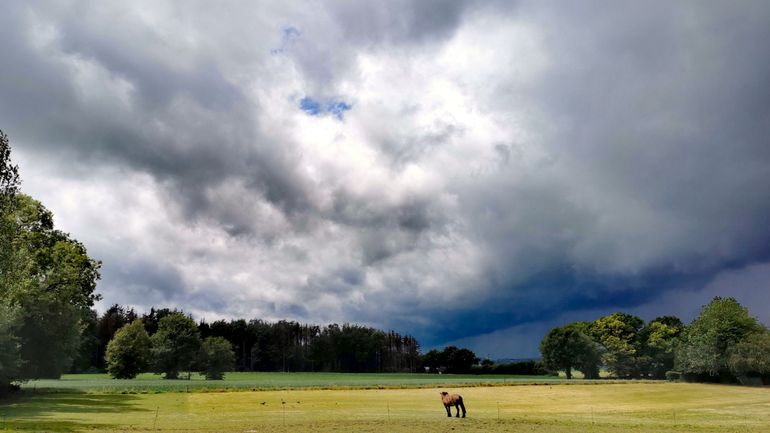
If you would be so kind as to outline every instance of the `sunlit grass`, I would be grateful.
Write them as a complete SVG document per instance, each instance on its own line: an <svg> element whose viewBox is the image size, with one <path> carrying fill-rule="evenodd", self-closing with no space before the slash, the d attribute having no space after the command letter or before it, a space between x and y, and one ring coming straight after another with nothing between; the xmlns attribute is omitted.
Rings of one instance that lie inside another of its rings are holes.
<svg viewBox="0 0 770 433"><path fill-rule="evenodd" d="M445 388L464 395L468 413L467 419L447 418L439 399L439 388L346 390L292 390L142 394L102 394L90 392L52 393L31 393L0 407L1 429L12 431L209 432L450 432L630 432L767 432L770 415L770 389L720 385L661 383L539 385Z"/></svg>

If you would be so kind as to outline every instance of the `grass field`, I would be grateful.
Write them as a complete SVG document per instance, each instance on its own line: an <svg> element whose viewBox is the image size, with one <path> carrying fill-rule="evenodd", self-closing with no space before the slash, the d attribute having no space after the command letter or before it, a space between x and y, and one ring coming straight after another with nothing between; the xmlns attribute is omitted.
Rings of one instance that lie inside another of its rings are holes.
<svg viewBox="0 0 770 433"><path fill-rule="evenodd" d="M228 392L173 392L122 394L84 387L78 390L59 388L57 392L26 391L24 396L0 403L0 431L125 432L403 432L599 432L770 432L770 389L719 385L663 383L582 384L578 381L570 385L558 383L541 385L452 387L447 390L463 393L468 411L468 419L447 418L439 399L438 388L321 390L307 389ZM99 378L82 378L97 383Z"/></svg>
<svg viewBox="0 0 770 433"><path fill-rule="evenodd" d="M469 386L519 384L539 384L564 382L565 379L551 376L458 375L414 374L386 374L308 373L232 372L227 374L224 381L207 381L199 375L193 374L190 380L163 380L160 375L150 374L143 374L132 380L113 380L106 374L85 374L65 375L59 380L44 380L30 381L22 386L28 390L43 390L47 392L67 392L71 390L91 392L116 393L126 393L215 390L261 390L306 388L343 389L426 387L442 385Z"/></svg>

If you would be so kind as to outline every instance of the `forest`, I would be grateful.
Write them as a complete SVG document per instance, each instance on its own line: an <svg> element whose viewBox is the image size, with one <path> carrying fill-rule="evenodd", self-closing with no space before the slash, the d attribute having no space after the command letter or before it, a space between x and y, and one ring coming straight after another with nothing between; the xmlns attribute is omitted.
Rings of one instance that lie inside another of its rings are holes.
<svg viewBox="0 0 770 433"><path fill-rule="evenodd" d="M295 372L299 371L372 372L415 372L419 364L420 347L416 339L411 336L354 324L333 324L322 326L282 320L274 323L258 319L234 319L210 322L201 321L196 324L200 338L221 337L230 342L234 355L234 368L239 371L272 371ZM106 367L105 355L109 343L120 328L138 319L151 337L157 332L159 321L168 315L181 312L164 308L152 309L147 313L139 315L133 309L115 304L99 316L94 310L90 313L87 326L82 334L79 355L72 367L71 372L88 372L103 371Z"/></svg>

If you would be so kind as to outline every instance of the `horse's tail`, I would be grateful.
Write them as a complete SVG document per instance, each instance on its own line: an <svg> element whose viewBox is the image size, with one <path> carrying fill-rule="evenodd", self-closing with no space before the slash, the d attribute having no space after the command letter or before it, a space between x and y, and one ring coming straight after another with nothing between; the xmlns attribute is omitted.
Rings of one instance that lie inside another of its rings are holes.
<svg viewBox="0 0 770 433"><path fill-rule="evenodd" d="M462 410L463 414L467 413L464 405L463 398L462 396L458 396L458 404Z"/></svg>

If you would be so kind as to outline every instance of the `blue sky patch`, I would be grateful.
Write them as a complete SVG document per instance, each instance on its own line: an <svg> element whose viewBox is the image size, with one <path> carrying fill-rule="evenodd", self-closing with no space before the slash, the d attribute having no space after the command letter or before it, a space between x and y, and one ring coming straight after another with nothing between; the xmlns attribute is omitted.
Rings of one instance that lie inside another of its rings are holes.
<svg viewBox="0 0 770 433"><path fill-rule="evenodd" d="M306 113L313 116L317 116L321 114L322 109L321 104L317 101L309 97L305 97L300 100L300 109Z"/></svg>
<svg viewBox="0 0 770 433"><path fill-rule="evenodd" d="M299 102L299 108L307 114L313 116L321 116L327 114L329 114L339 120L343 120L344 113L352 108L352 105L344 101L338 100L331 100L323 103L305 95Z"/></svg>
<svg viewBox="0 0 770 433"><path fill-rule="evenodd" d="M351 110L352 106L344 101L332 101L327 104L327 111L339 120L342 120L345 111Z"/></svg>

